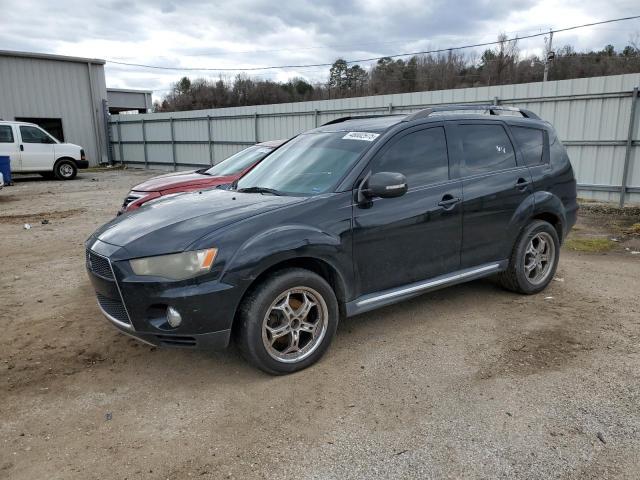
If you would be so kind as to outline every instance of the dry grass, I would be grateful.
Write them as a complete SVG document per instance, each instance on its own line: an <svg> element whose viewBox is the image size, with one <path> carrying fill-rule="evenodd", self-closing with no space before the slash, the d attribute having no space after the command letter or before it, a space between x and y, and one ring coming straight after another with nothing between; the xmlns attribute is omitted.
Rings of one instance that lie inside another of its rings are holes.
<svg viewBox="0 0 640 480"><path fill-rule="evenodd" d="M570 238L565 241L565 246L570 249L576 251L593 253L610 251L616 244L616 243L606 238Z"/></svg>
<svg viewBox="0 0 640 480"><path fill-rule="evenodd" d="M634 223L623 232L630 235L640 235L640 223Z"/></svg>

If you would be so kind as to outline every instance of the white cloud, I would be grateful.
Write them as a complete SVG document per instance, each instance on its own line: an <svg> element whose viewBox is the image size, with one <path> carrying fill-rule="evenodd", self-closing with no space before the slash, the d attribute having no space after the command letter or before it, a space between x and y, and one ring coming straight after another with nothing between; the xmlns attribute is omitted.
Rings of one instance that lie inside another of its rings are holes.
<svg viewBox="0 0 640 480"><path fill-rule="evenodd" d="M59 0L53 3L42 0L4 0L0 22L0 49L35 51L124 61L133 63L200 68L233 68L293 64L330 63L338 57L349 59L373 57L397 53L491 41L501 32L516 36L634 14L638 1L623 0L609 1L605 10L600 1L504 0L455 1L437 0L398 0L392 3L385 0L329 0L321 2L310 0L287 1L245 0L213 2L205 0L162 1L144 0L133 2L118 0L90 3L77 0ZM218 77L216 73L149 70L106 64L108 86L153 89L159 97L182 75ZM634 20L558 34L554 38L554 45L572 44L577 49L599 49L609 42L621 49L635 32L640 32L640 21ZM329 68L314 68L254 72L258 77L279 80L302 76L313 81L324 81ZM541 37L520 42L521 51L526 54L539 53L544 45Z"/></svg>

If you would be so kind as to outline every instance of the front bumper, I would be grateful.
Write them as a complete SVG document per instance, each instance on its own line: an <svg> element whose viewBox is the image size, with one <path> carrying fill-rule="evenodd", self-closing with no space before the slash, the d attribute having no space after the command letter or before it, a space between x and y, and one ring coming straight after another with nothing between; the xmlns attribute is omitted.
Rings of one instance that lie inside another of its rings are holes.
<svg viewBox="0 0 640 480"><path fill-rule="evenodd" d="M231 330L226 330L204 334L189 335L161 334L154 334L142 332L138 332L127 328L123 328L119 323L114 323L112 318L101 308L102 312L108 320L112 321L113 325L123 333L129 336L149 345L156 346L180 348L190 348L213 351L217 350L221 350L227 347L229 343L231 334Z"/></svg>
<svg viewBox="0 0 640 480"><path fill-rule="evenodd" d="M111 262L108 257L87 249L86 264L90 280L95 291L100 309L107 319L122 332L151 345L215 350L225 348L229 343L232 323L239 300L238 288L215 280L198 282L154 282L142 281L124 268L123 262ZM169 305L181 312L182 322L177 328L170 327L166 320L166 310Z"/></svg>
<svg viewBox="0 0 640 480"><path fill-rule="evenodd" d="M89 161L87 160L75 160L76 167L79 169L85 169L89 168Z"/></svg>

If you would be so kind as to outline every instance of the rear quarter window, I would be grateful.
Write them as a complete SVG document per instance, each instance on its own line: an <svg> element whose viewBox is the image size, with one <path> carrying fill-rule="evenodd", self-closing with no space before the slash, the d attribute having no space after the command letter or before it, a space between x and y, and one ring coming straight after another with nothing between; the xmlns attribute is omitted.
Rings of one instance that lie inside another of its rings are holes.
<svg viewBox="0 0 640 480"><path fill-rule="evenodd" d="M12 130L11 126L7 125L0 125L0 143L14 143L14 139Z"/></svg>
<svg viewBox="0 0 640 480"><path fill-rule="evenodd" d="M543 160L543 155L544 135L542 130L534 128L512 126L511 129L516 142L519 146L523 155L524 163L529 166L539 165Z"/></svg>

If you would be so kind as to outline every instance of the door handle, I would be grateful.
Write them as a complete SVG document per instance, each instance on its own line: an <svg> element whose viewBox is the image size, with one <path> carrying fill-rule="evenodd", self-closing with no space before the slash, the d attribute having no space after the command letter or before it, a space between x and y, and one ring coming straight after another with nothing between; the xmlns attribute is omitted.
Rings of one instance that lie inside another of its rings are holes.
<svg viewBox="0 0 640 480"><path fill-rule="evenodd" d="M455 205L461 201L461 199L457 197L453 197L452 195L448 194L446 194L438 204L438 206L442 207L446 210L448 210L452 209Z"/></svg>
<svg viewBox="0 0 640 480"><path fill-rule="evenodd" d="M24 151L24 146L22 143L19 148L21 150L19 151Z"/></svg>
<svg viewBox="0 0 640 480"><path fill-rule="evenodd" d="M521 177L522 178L518 178L518 179L515 186L518 190L524 191L526 188L531 182Z"/></svg>

